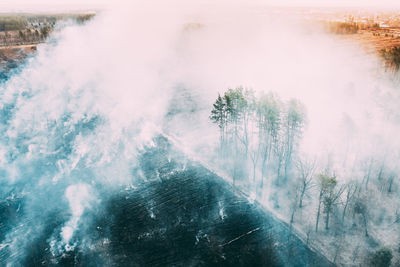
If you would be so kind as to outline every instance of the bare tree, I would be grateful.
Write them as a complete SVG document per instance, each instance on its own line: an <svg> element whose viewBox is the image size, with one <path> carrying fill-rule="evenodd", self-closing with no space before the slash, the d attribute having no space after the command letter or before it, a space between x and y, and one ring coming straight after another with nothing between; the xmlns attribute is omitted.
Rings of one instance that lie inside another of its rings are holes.
<svg viewBox="0 0 400 267"><path fill-rule="evenodd" d="M362 216L363 222L365 229L365 235L366 237L370 236L368 234L367 219L368 209L367 211L367 206L364 200L360 198L358 199L357 199L354 205L354 212L355 214L359 214Z"/></svg>
<svg viewBox="0 0 400 267"><path fill-rule="evenodd" d="M328 189L324 195L323 201L324 207L324 212L326 213L325 222L325 229L329 231L329 218L334 206L336 205L338 200L343 192L345 187L343 186L342 186L337 189L336 190L336 186L333 186L329 188Z"/></svg>
<svg viewBox="0 0 400 267"><path fill-rule="evenodd" d="M257 102L257 106L256 110L257 114L257 122L259 130L259 143L261 155L261 186L262 188L268 163L271 158L272 150L276 145L281 124L281 108L282 104L277 96L271 93L266 95L261 95L260 99Z"/></svg>
<svg viewBox="0 0 400 267"><path fill-rule="evenodd" d="M333 263L337 264L337 259L339 256L343 248L343 245L345 237L345 232L341 232L335 239L335 251L333 261Z"/></svg>
<svg viewBox="0 0 400 267"><path fill-rule="evenodd" d="M321 206L323 197L323 188L321 184L320 185L319 195L318 202L318 207L316 221L315 231L318 232L319 221L320 217Z"/></svg>
<svg viewBox="0 0 400 267"><path fill-rule="evenodd" d="M391 172L391 174L389 176L389 180L388 193L391 193L392 191L393 183L396 176L395 172Z"/></svg>
<svg viewBox="0 0 400 267"><path fill-rule="evenodd" d="M298 172L300 177L299 178L299 185L297 189L299 190L299 208L303 208L303 200L306 193L311 187L313 184L313 176L315 171L316 165L316 161L315 159L311 161L306 159L302 160L303 159L298 158L295 163Z"/></svg>
<svg viewBox="0 0 400 267"><path fill-rule="evenodd" d="M368 186L372 172L372 170L374 162L373 158L371 157L369 161L368 162L367 172L365 176L364 175L365 183L365 189L368 190Z"/></svg>
<svg viewBox="0 0 400 267"><path fill-rule="evenodd" d="M280 134L276 143L275 144L274 148L274 152L276 160L276 166L277 164L276 171L276 184L279 185L280 183L281 178L282 174L282 167L284 166L285 154L286 150L285 152L284 142L282 139L282 135Z"/></svg>
<svg viewBox="0 0 400 267"><path fill-rule="evenodd" d="M311 236L313 232L313 228L312 225L308 225L306 228L306 246L309 246Z"/></svg>
<svg viewBox="0 0 400 267"><path fill-rule="evenodd" d="M298 205L297 205L300 194L300 190L299 192L297 184L295 190L294 188L295 194L295 195L292 199L290 206L291 211L290 222L290 230L292 227L293 222L294 224L294 220L295 214L298 208Z"/></svg>
<svg viewBox="0 0 400 267"><path fill-rule="evenodd" d="M285 142L284 165L284 170L285 174L284 176L286 179L288 175L288 171L291 166L292 161L292 157L294 150L297 145L298 139L301 137L306 118L306 114L304 105L298 101L294 99L289 101L284 119L283 127L285 134Z"/></svg>
<svg viewBox="0 0 400 267"><path fill-rule="evenodd" d="M256 171L258 163L260 156L260 146L258 145L254 146L250 145L250 158L252 162L253 168L253 183L256 183Z"/></svg>
<svg viewBox="0 0 400 267"><path fill-rule="evenodd" d="M377 178L379 181L382 180L382 179L384 175L385 166L385 162L383 161L379 169L378 176Z"/></svg>
<svg viewBox="0 0 400 267"><path fill-rule="evenodd" d="M324 212L326 213L325 222L325 229L328 230L329 228L329 222L330 214L333 208L337 203L337 201L343 192L344 190L344 186L342 186L337 189L337 181L335 175L331 176L324 174L320 174L317 176L320 189L318 209L316 223L316 231L318 231L318 225L320 216L321 206L322 203L324 207Z"/></svg>
<svg viewBox="0 0 400 267"><path fill-rule="evenodd" d="M344 223L345 216L347 208L349 203L353 198L358 189L358 185L354 182L350 182L350 183L346 185L346 196L345 198L343 211L342 216L342 223Z"/></svg>

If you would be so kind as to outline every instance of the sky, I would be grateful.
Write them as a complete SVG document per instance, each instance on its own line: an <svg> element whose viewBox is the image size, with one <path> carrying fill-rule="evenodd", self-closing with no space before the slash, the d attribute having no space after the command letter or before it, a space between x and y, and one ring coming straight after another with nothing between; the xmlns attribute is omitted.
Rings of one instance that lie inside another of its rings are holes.
<svg viewBox="0 0 400 267"><path fill-rule="evenodd" d="M124 5L128 4L131 5L140 3L140 1L124 0L58 0L2 0L0 3L0 12L19 11L41 11L68 10L102 8L106 8L109 6L114 6L122 4ZM225 2L230 4L234 3L239 4L247 4L251 3L278 6L320 6L322 7L327 6L342 7L340 6L349 7L361 7L400 8L400 0L254 0L250 1L240 0L221 0L213 3ZM200 3L193 0L193 3ZM188 1L181 1L183 2L188 3Z"/></svg>
<svg viewBox="0 0 400 267"><path fill-rule="evenodd" d="M346 7L350 6L359 7L383 7L381 8L389 7L387 8L394 7L400 7L400 1L396 0L270 0L269 2L277 5L300 6L336 6L340 7L342 6Z"/></svg>

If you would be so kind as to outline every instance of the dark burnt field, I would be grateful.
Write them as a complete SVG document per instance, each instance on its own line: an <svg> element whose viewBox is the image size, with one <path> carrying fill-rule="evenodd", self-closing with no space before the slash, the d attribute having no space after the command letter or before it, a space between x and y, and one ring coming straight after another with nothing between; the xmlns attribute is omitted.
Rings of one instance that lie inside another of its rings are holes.
<svg viewBox="0 0 400 267"><path fill-rule="evenodd" d="M180 153L173 150L166 139L159 137L155 146L144 149L140 156L140 167L134 171L143 180L137 188L127 188L112 194L86 216L92 219L81 223L79 231L74 234L73 239L75 246L69 251L61 255L53 255L48 242L69 218L70 214L56 209L43 223L45 225L36 239L30 240L24 260L18 263L24 266L247 266L334 266L322 256L308 248L289 230L287 225L279 221L256 203L252 204L240 193L223 180L195 162L190 162ZM24 216L24 198L16 198L3 201L1 205L0 241L4 240L4 233L12 229ZM1 250L0 261L15 256L9 254L6 248Z"/></svg>

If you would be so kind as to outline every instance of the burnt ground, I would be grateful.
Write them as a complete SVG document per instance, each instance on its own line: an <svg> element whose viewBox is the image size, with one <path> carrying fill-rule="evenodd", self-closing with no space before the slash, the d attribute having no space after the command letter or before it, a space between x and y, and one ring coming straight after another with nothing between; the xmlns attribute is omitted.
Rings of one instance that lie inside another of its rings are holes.
<svg viewBox="0 0 400 267"><path fill-rule="evenodd" d="M86 214L91 218L80 225L80 230L74 234L73 241L77 245L69 251L60 255L53 255L48 242L69 218L69 214L60 210L52 212L43 223L43 229L34 240L27 240L28 244L25 255L17 263L26 266L334 266L321 255L310 250L300 239L293 235L285 223L281 222L256 203L250 203L243 194L237 191L219 177L195 162L191 162L178 152L174 152L165 138L158 138L157 145L143 149L140 159L140 166L132 171L142 181L134 188L126 188L111 194L106 194L100 205ZM5 235L19 220L23 213L23 198L14 198L0 202L0 242L4 240ZM12 255L4 248L0 253L0 262L6 262Z"/></svg>

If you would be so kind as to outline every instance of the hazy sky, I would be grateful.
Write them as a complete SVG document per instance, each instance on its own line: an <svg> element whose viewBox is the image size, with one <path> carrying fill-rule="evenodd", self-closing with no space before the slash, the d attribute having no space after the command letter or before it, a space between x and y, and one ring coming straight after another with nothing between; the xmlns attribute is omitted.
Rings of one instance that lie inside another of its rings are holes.
<svg viewBox="0 0 400 267"><path fill-rule="evenodd" d="M270 0L267 2L274 3L284 5L301 5L324 6L352 6L369 7L373 6L378 7L400 7L400 0Z"/></svg>
<svg viewBox="0 0 400 267"><path fill-rule="evenodd" d="M74 9L103 8L109 5L113 6L118 5L117 2L127 4L139 3L141 1L129 0L62 0L2 0L0 3L0 12L14 11L19 10L39 10ZM371 7L371 6L384 8L393 7L400 7L400 0L254 0L250 1L240 0L230 0L232 1L222 0L223 2L230 3L234 2L239 5L241 1L246 4L253 2L257 4L266 4L280 6L350 6ZM200 3L198 2L193 0L193 3ZM187 4L188 4L188 1L183 1ZM218 4L221 1L217 1ZM163 2L163 0L159 0Z"/></svg>

